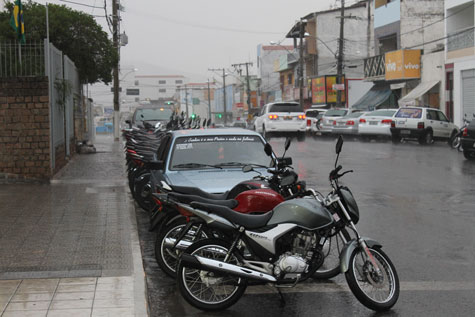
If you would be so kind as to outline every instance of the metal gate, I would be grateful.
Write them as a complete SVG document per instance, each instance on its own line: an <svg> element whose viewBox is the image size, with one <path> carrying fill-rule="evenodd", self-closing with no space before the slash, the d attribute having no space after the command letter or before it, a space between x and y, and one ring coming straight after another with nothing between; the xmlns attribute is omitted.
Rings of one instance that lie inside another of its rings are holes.
<svg viewBox="0 0 475 317"><path fill-rule="evenodd" d="M465 70L461 72L462 78L462 106L464 118L466 117L469 121L473 120L473 114L475 114L475 68L470 70Z"/></svg>

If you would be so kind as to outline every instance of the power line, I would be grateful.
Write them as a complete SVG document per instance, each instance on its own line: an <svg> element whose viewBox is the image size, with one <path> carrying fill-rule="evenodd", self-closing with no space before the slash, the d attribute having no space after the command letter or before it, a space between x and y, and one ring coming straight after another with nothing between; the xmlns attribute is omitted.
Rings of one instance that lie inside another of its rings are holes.
<svg viewBox="0 0 475 317"><path fill-rule="evenodd" d="M452 34L445 36L444 37L429 41L425 42L415 45L408 47L404 47L407 49L409 49L424 45L432 43L446 39L452 36L458 35L468 31L470 30L474 30L475 28L475 26L474 26Z"/></svg>
<svg viewBox="0 0 475 317"><path fill-rule="evenodd" d="M100 8L102 7L98 7L94 5L90 5L82 3L74 2L75 1L63 0L58 0L61 2L71 3L72 4L84 6L94 8Z"/></svg>

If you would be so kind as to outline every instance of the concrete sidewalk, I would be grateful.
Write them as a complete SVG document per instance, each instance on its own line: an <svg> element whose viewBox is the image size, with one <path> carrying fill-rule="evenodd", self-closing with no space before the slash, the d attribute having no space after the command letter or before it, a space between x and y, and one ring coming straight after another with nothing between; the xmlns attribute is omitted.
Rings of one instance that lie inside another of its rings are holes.
<svg viewBox="0 0 475 317"><path fill-rule="evenodd" d="M76 155L68 165L48 184L0 184L0 316L147 316L144 276L140 247L138 241L135 211L126 183L125 164L121 142L114 142L112 136L98 136L95 145L98 150L97 154Z"/></svg>

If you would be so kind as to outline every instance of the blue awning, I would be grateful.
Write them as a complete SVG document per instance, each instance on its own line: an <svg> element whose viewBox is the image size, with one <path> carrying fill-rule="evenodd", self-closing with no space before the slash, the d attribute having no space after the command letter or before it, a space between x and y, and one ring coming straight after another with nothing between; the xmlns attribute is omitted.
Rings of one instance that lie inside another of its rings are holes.
<svg viewBox="0 0 475 317"><path fill-rule="evenodd" d="M389 98L392 92L389 86L377 86L375 85L352 106L353 109L363 110L370 111L375 109Z"/></svg>

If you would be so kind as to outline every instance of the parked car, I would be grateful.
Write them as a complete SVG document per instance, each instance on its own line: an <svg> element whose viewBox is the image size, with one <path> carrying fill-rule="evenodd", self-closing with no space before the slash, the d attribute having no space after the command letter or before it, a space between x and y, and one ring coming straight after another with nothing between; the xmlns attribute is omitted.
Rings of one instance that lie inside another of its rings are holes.
<svg viewBox="0 0 475 317"><path fill-rule="evenodd" d="M390 129L393 118L398 109L380 109L367 113L360 117L359 121L358 132L359 136L363 139L369 139L379 137L390 137L391 133Z"/></svg>
<svg viewBox="0 0 475 317"><path fill-rule="evenodd" d="M405 107L399 109L392 121L390 130L393 143L399 143L403 139L416 139L421 144L432 144L434 140L444 140L448 141L458 130L457 126L450 122L442 111L436 109L424 107Z"/></svg>
<svg viewBox="0 0 475 317"><path fill-rule="evenodd" d="M349 109L329 109L323 116L321 120L321 122L319 130L322 135L329 134L332 132L333 127L333 123L335 119L342 117L348 114L349 113Z"/></svg>
<svg viewBox="0 0 475 317"><path fill-rule="evenodd" d="M307 133L308 132L316 132L319 130L318 125L319 121L325 112L327 112L327 109L314 108L310 108L305 111L306 121L307 128L306 126Z"/></svg>
<svg viewBox="0 0 475 317"><path fill-rule="evenodd" d="M247 122L245 121L234 121L231 125L231 127L240 128L246 129L247 127Z"/></svg>
<svg viewBox="0 0 475 317"><path fill-rule="evenodd" d="M261 135L253 131L233 128L226 128L222 129L197 129L169 131L162 139L155 158L161 164L160 169L152 170L152 181L154 188L163 181L170 185L198 187L203 190L210 193L222 193L230 189L239 182L252 178L257 173L243 173L242 166L249 164L254 164L257 171L266 175L266 167L272 166L272 160L265 154L264 147L266 142Z"/></svg>
<svg viewBox="0 0 475 317"><path fill-rule="evenodd" d="M365 112L354 112L342 117L334 119L333 124L332 133L337 134L341 134L356 135L358 134L359 118L365 114Z"/></svg>
<svg viewBox="0 0 475 317"><path fill-rule="evenodd" d="M256 119L254 123L256 131L261 133L266 138L270 138L270 133L281 132L290 132L299 134L300 137L304 136L306 128L305 114L299 103L293 102L276 102L267 104L264 106Z"/></svg>
<svg viewBox="0 0 475 317"><path fill-rule="evenodd" d="M463 153L466 159L471 160L475 160L475 120L472 120L470 124L466 127L465 127L463 132L461 141L462 143Z"/></svg>
<svg viewBox="0 0 475 317"><path fill-rule="evenodd" d="M147 123L151 126L155 126L157 123L166 124L170 119L173 113L174 109L172 106L164 105L165 106L147 105L137 106L134 112L131 119L126 121L131 127L135 127L144 128L144 124Z"/></svg>

